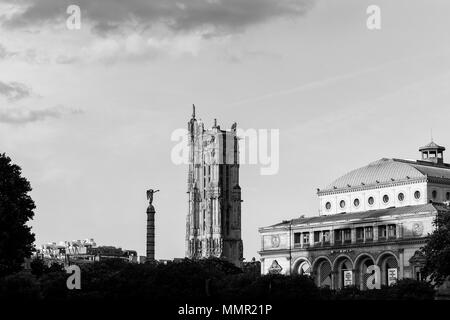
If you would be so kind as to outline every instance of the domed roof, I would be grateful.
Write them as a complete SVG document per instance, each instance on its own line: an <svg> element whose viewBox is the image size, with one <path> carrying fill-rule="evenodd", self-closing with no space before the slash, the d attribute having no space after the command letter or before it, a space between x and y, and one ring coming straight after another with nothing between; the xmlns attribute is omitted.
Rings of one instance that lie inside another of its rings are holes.
<svg viewBox="0 0 450 320"><path fill-rule="evenodd" d="M383 158L383 159L373 162L368 165L349 172L335 180L325 188L327 190L342 189L390 183L401 181L404 181L429 177L429 176L441 178L450 179L450 168L446 167L440 167L404 160Z"/></svg>
<svg viewBox="0 0 450 320"><path fill-rule="evenodd" d="M359 168L348 173L333 181L326 189L337 189L370 185L381 184L399 180L411 179L425 177L422 173L412 166L408 164L400 162L396 162L395 160L383 158L383 159L373 162L366 166Z"/></svg>

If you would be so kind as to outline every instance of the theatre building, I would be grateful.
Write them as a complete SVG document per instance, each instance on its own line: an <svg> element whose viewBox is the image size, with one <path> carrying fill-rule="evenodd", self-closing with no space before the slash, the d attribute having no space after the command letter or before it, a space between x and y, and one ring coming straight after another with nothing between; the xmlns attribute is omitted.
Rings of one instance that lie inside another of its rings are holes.
<svg viewBox="0 0 450 320"><path fill-rule="evenodd" d="M448 204L450 199L450 165L444 162L444 148L433 142L421 148L421 159L416 161L384 158L352 171L337 179L323 189L318 189L319 206L319 216L301 217L259 229L261 240L261 270L263 274L273 273L290 274L307 274L313 277L318 286L336 289L352 285L367 289L368 268L374 265L380 267L381 285L389 285L403 278L421 279L421 270L424 260L419 250L424 246L427 237L434 229L433 221L437 215L450 212Z"/></svg>

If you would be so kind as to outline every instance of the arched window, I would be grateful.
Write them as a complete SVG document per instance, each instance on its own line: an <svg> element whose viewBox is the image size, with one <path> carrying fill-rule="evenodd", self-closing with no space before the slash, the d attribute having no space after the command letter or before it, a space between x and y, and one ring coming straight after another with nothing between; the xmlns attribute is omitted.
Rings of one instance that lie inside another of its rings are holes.
<svg viewBox="0 0 450 320"><path fill-rule="evenodd" d="M308 275L308 277L311 273L311 268L310 264L306 261L304 261L300 263L297 270L297 274L302 275Z"/></svg>
<svg viewBox="0 0 450 320"><path fill-rule="evenodd" d="M436 200L438 194L436 190L433 190L432 192L432 196L433 200Z"/></svg>

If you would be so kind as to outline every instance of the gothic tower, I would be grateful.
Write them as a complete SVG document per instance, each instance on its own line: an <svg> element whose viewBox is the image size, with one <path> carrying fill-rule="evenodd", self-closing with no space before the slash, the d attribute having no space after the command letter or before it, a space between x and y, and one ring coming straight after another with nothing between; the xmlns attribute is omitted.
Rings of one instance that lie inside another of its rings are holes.
<svg viewBox="0 0 450 320"><path fill-rule="evenodd" d="M242 266L243 250L241 235L241 189L239 185L239 158L238 139L236 135L236 123L232 126L231 130L221 130L216 121L211 129L205 130L202 122L196 118L194 105L192 119L188 122L189 156L188 189L189 203L186 225L186 257L194 259L216 257L225 259L238 266Z"/></svg>

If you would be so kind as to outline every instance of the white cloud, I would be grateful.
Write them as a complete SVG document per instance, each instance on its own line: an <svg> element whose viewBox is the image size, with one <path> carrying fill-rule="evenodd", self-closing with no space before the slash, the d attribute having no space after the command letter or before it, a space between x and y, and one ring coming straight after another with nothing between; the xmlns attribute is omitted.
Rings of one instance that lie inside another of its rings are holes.
<svg viewBox="0 0 450 320"><path fill-rule="evenodd" d="M231 36L244 31L252 26L279 18L303 16L311 8L314 0L229 0L225 1L213 0L131 0L127 1L117 0L79 0L77 4L81 9L82 30L67 30L65 20L68 16L65 10L72 1L64 0L42 0L38 1L26 0L15 1L11 0L0 0L0 25L3 30L7 30L6 39L2 39L16 54L15 59L33 63L49 63L66 64L103 61L108 63L124 60L135 60L140 61L165 56L176 58L186 54L196 56L206 43L227 40ZM7 52L0 47L0 60Z"/></svg>
<svg viewBox="0 0 450 320"><path fill-rule="evenodd" d="M30 88L26 85L22 83L16 82L6 82L0 81L0 96L4 96L5 97L9 100L11 101L15 101L23 99L28 97L31 96L32 92L31 88Z"/></svg>
<svg viewBox="0 0 450 320"><path fill-rule="evenodd" d="M202 30L206 26L213 27L213 33L226 34L240 32L250 26L268 21L276 18L298 16L305 14L312 6L314 0L230 0L224 1L212 0L130 0L126 1L120 0L78 0L77 4L81 8L83 20L89 21L93 31L102 34L115 33L131 26L143 30L148 29L156 25L161 24L176 32L186 32ZM20 28L42 28L42 25L59 23L66 18L66 8L72 3L68 0L42 0L38 1L28 0L0 0L2 2L10 5L9 13L2 16L3 24L8 27L15 29Z"/></svg>
<svg viewBox="0 0 450 320"><path fill-rule="evenodd" d="M0 109L0 123L17 124L23 124L51 119L59 118L67 114L79 114L83 111L74 109L68 109L62 106L56 106L48 108L40 109L34 109L19 107Z"/></svg>

